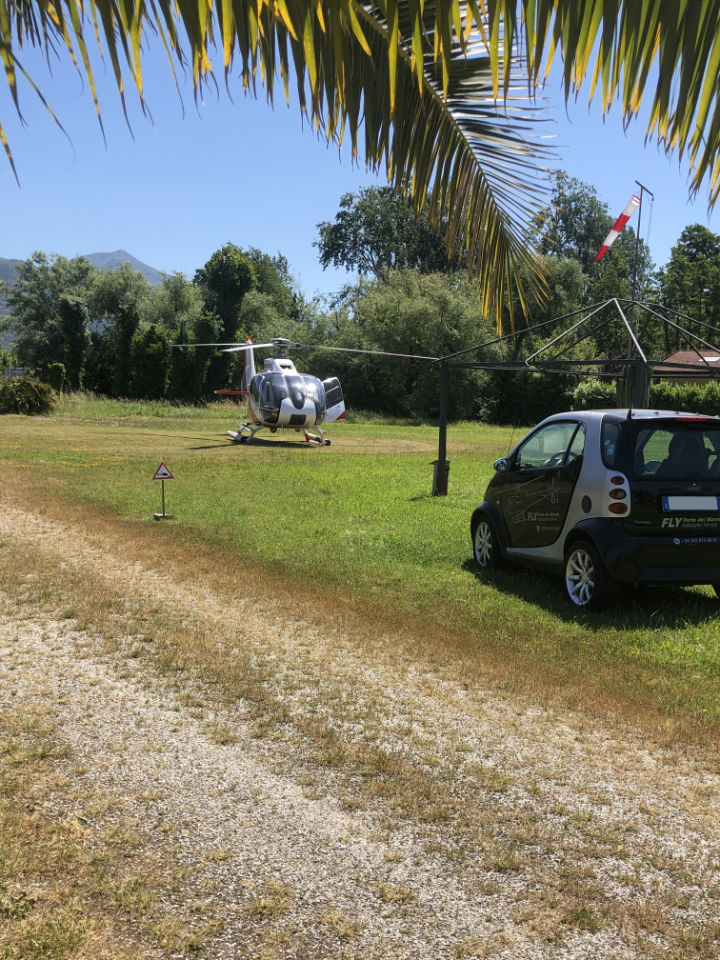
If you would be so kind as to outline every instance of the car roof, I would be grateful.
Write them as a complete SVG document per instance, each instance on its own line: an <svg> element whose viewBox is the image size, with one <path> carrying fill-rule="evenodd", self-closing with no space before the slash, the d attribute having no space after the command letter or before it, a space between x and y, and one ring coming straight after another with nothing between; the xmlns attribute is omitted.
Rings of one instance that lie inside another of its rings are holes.
<svg viewBox="0 0 720 960"><path fill-rule="evenodd" d="M649 409L608 408L595 410L569 411L554 414L542 422L549 422L568 419L582 420L587 423L599 421L610 414L620 419L634 420L647 419L674 419L683 420L694 419L720 421L720 417L685 411Z"/></svg>

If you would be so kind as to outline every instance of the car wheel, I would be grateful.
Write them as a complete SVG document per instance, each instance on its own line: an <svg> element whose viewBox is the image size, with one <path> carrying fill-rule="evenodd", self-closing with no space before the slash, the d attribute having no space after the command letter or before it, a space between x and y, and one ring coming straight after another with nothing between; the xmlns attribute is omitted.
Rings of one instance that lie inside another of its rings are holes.
<svg viewBox="0 0 720 960"><path fill-rule="evenodd" d="M617 584L607 573L594 546L588 541L580 541L573 544L566 553L565 564L565 585L567 596L573 605L592 610L598 610L608 605L618 594Z"/></svg>
<svg viewBox="0 0 720 960"><path fill-rule="evenodd" d="M497 536L493 527L487 517L481 515L473 531L473 550L476 563L482 569L490 569L499 567L502 562L502 557Z"/></svg>

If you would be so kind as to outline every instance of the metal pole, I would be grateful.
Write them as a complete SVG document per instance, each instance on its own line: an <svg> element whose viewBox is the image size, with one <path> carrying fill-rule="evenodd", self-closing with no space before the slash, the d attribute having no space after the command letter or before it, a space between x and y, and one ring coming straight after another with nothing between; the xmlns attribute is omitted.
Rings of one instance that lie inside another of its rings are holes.
<svg viewBox="0 0 720 960"><path fill-rule="evenodd" d="M635 183L640 187L640 202L638 212L638 222L636 238L634 269L631 300L637 299L637 283L639 256L641 238L640 234L641 228L641 223L643 194L647 192L654 201L654 194L640 182L635 179Z"/></svg>
<svg viewBox="0 0 720 960"><path fill-rule="evenodd" d="M638 408L646 407L649 402L649 372L645 358L639 355L635 364L626 366L626 405ZM654 194L639 181L634 181L640 188L640 200L638 212L633 278L631 292L631 300L635 301L637 297L637 289L641 234L641 224L643 195L647 193L654 199ZM628 339L628 355L627 359L631 359L633 352L630 339ZM637 311L634 307L632 316L637 317Z"/></svg>
<svg viewBox="0 0 720 960"><path fill-rule="evenodd" d="M446 361L442 360L440 364L440 391L438 456L436 460L432 496L447 496L447 422L449 379L449 368Z"/></svg>

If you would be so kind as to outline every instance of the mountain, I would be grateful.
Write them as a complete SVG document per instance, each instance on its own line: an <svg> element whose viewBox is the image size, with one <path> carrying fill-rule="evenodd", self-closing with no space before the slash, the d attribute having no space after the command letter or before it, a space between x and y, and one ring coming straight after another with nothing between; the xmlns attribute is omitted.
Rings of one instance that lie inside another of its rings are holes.
<svg viewBox="0 0 720 960"><path fill-rule="evenodd" d="M4 281L8 283L14 282L17 266L21 261L13 259L0 258L0 281Z"/></svg>
<svg viewBox="0 0 720 960"><path fill-rule="evenodd" d="M117 268L120 263L127 263L134 269L143 273L151 284L156 285L161 283L163 274L155 268L144 263L123 249L112 252L100 252L83 255L97 268L111 270ZM21 261L16 259L0 258L0 280L12 284L15 279L17 266Z"/></svg>
<svg viewBox="0 0 720 960"><path fill-rule="evenodd" d="M127 263L134 269L143 273L149 282L154 285L161 284L163 275L160 271L144 263L123 249L112 252L101 252L84 255L94 266L100 269L115 269L122 263Z"/></svg>

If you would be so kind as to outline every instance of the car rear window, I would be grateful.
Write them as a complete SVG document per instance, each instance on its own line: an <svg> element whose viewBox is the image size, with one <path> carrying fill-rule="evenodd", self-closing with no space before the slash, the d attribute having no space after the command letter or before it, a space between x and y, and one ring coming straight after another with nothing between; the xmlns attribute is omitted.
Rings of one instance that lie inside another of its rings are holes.
<svg viewBox="0 0 720 960"><path fill-rule="evenodd" d="M645 422L639 421L627 422L623 425L627 434L627 445L617 442L616 463L607 465L618 466L617 458L622 456L624 472L635 478L654 477L661 479L701 479L720 478L720 427L716 421L687 421L675 420Z"/></svg>

